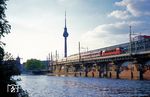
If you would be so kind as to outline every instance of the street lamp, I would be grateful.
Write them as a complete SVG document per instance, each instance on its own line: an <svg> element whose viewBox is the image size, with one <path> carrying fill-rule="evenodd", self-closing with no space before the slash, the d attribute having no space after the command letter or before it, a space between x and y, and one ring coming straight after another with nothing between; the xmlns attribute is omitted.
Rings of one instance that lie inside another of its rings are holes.
<svg viewBox="0 0 150 97"><path fill-rule="evenodd" d="M131 38L131 26L129 26L130 28L130 29L129 33L130 31L129 36L129 44L130 42L129 47L129 53L131 57L131 55L132 51L131 53L132 49Z"/></svg>
<svg viewBox="0 0 150 97"><path fill-rule="evenodd" d="M80 46L80 42L78 43L79 49L79 63L81 59L81 57L80 48L81 50Z"/></svg>

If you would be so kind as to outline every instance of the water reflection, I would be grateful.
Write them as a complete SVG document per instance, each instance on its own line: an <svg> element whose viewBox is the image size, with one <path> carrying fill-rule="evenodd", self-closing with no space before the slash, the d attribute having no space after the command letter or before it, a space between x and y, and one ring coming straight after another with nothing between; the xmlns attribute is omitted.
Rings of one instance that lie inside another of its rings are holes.
<svg viewBox="0 0 150 97"><path fill-rule="evenodd" d="M136 81L109 79L91 78L73 77L66 77L48 76L35 76L27 75L23 75L19 77L21 77L22 81L20 81L17 83L21 85L23 89L27 90L29 93L30 97L131 97L150 96L150 81Z"/></svg>

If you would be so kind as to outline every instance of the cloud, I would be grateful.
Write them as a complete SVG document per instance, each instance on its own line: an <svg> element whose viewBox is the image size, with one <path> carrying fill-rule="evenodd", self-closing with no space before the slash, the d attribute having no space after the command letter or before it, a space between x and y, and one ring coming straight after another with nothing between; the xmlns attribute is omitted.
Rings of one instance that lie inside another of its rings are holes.
<svg viewBox="0 0 150 97"><path fill-rule="evenodd" d="M130 25L134 25L134 29L133 29L136 33L136 31L140 31L140 29L144 28L140 26L144 25L148 25L144 23L146 22L136 21L121 21L123 22L118 22L114 23L106 24L99 25L93 29L94 30L89 31L83 35L81 41L82 39L83 44L87 45L91 45L89 46L94 49L95 48L100 48L112 45L114 45L122 43L128 42L129 39L128 35L129 37L129 27ZM96 43L97 45L94 44ZM143 29L142 31L144 31Z"/></svg>
<svg viewBox="0 0 150 97"><path fill-rule="evenodd" d="M123 0L119 2L116 2L115 5L119 6L127 8L126 9L126 11L130 12L132 15L136 17L144 15L150 16L150 6L149 8L150 4L150 0Z"/></svg>
<svg viewBox="0 0 150 97"><path fill-rule="evenodd" d="M120 22L119 22L107 24L103 24L96 27L91 31L89 31L87 32L88 36L95 38L98 37L98 38L101 37L106 37L104 36L109 37L109 35L119 34L123 35L124 34L128 34L128 29L130 25L134 25L135 28L138 27L144 23L140 21L132 21L130 22L124 21Z"/></svg>
<svg viewBox="0 0 150 97"><path fill-rule="evenodd" d="M143 34L149 35L150 30L149 25L150 27L150 23L147 21L150 21L149 14L150 16L150 1L148 0L122 0L119 2L115 2L114 4L119 8L115 10L113 10L109 15L108 13L108 17L113 17L119 19L111 23L111 22L107 24L102 24L97 26L92 30L88 31L82 35L81 41L84 45L91 46L88 48L92 48L92 49L105 47L122 43L128 42L129 40L129 28L130 24L132 27L132 31L138 34L142 33Z"/></svg>
<svg viewBox="0 0 150 97"><path fill-rule="evenodd" d="M121 19L126 19L130 18L129 12L127 11L116 10L112 12L107 16L112 17L113 17Z"/></svg>
<svg viewBox="0 0 150 97"><path fill-rule="evenodd" d="M119 7L123 7L125 9L123 10L115 10L111 12L108 16L110 17L114 17L118 19L128 19L132 17L137 17L146 16L150 16L150 6L149 8L150 4L150 0L123 0L119 2L115 2L115 5Z"/></svg>

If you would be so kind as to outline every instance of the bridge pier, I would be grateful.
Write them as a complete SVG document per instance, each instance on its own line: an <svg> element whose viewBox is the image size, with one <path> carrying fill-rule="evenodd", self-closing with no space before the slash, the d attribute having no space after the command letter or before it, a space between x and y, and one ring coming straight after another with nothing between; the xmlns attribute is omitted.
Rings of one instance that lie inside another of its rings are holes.
<svg viewBox="0 0 150 97"><path fill-rule="evenodd" d="M102 71L100 63L96 63L96 65L97 77L101 78L102 77L101 74Z"/></svg>
<svg viewBox="0 0 150 97"><path fill-rule="evenodd" d="M69 67L66 63L64 66L64 72L65 76L68 76L69 68Z"/></svg>
<svg viewBox="0 0 150 97"><path fill-rule="evenodd" d="M115 66L115 69L113 69L116 73L116 79L120 79L120 71L121 63L123 62L112 61L112 65Z"/></svg>
<svg viewBox="0 0 150 97"><path fill-rule="evenodd" d="M139 80L143 80L144 79L143 76L143 68L144 68L143 64L139 64Z"/></svg>
<svg viewBox="0 0 150 97"><path fill-rule="evenodd" d="M52 69L53 67L52 72L53 74L56 70L56 65L52 65Z"/></svg>
<svg viewBox="0 0 150 97"><path fill-rule="evenodd" d="M97 77L102 78L103 77L107 77L108 73L108 65L107 67L106 63L96 63L96 71Z"/></svg>
<svg viewBox="0 0 150 97"><path fill-rule="evenodd" d="M146 62L149 60L149 57L145 58L142 56L143 57L139 56L141 57L137 57L134 59L134 63L137 64L138 64L139 76L139 80L144 80L145 78L144 79L144 74L145 70L144 72Z"/></svg>
<svg viewBox="0 0 150 97"><path fill-rule="evenodd" d="M119 75L120 71L120 67L121 66L117 65L116 72L116 78L119 79L120 78Z"/></svg>
<svg viewBox="0 0 150 97"><path fill-rule="evenodd" d="M102 71L99 63L98 66L98 74L99 78L103 77L101 75L101 71Z"/></svg>
<svg viewBox="0 0 150 97"><path fill-rule="evenodd" d="M97 71L96 73L97 69L97 64L93 63L85 63L84 65L83 63L84 71L84 76L87 77L97 77Z"/></svg>
<svg viewBox="0 0 150 97"><path fill-rule="evenodd" d="M85 75L83 76L87 77L88 77L88 76L90 69L90 65L85 63L83 64L84 68L84 73Z"/></svg>
<svg viewBox="0 0 150 97"><path fill-rule="evenodd" d="M105 77L108 78L108 64L109 63L105 64L105 73L106 71Z"/></svg>
<svg viewBox="0 0 150 97"><path fill-rule="evenodd" d="M110 63L107 63L107 67L108 71L107 76L109 78L114 78L114 71L116 70L113 69L114 63L113 65L111 61Z"/></svg>
<svg viewBox="0 0 150 97"><path fill-rule="evenodd" d="M101 72L101 75L100 76L104 78L105 76L107 79L108 75L108 67L107 63L102 63L100 66L101 70L100 68Z"/></svg>
<svg viewBox="0 0 150 97"><path fill-rule="evenodd" d="M60 75L62 70L62 64L58 64L60 65L53 65L53 73L57 75L57 74Z"/></svg>
<svg viewBox="0 0 150 97"><path fill-rule="evenodd" d="M88 77L88 66L85 66L85 77Z"/></svg>
<svg viewBox="0 0 150 97"><path fill-rule="evenodd" d="M135 64L138 64L139 74L139 80L143 80L144 79L143 75L144 71L142 70L144 70L144 66L145 60L137 58L135 58L134 61Z"/></svg>
<svg viewBox="0 0 150 97"><path fill-rule="evenodd" d="M78 76L78 72L80 68L80 64L75 64L73 65L74 69L74 75L75 77Z"/></svg>

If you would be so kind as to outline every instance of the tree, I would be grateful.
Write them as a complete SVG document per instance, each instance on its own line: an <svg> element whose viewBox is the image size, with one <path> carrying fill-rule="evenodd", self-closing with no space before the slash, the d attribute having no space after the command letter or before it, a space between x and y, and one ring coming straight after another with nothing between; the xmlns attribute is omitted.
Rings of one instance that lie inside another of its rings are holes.
<svg viewBox="0 0 150 97"><path fill-rule="evenodd" d="M6 19L5 10L7 9L6 6L7 6L6 1L9 1L7 0L0 0L0 40L2 36L3 38L5 33L6 34L10 33L11 26L9 25L7 20Z"/></svg>
<svg viewBox="0 0 150 97"><path fill-rule="evenodd" d="M7 0L0 0L0 38L1 39L2 36L3 38L5 33L6 34L10 33L11 26L9 25L7 20L6 19L5 10L7 9L6 6L7 6L6 1L9 1ZM0 57L0 61L2 61L3 60L4 52L3 46L6 44L4 43L0 40Z"/></svg>
<svg viewBox="0 0 150 97"><path fill-rule="evenodd" d="M0 45L0 65L2 60L3 60L4 54L4 50Z"/></svg>
<svg viewBox="0 0 150 97"><path fill-rule="evenodd" d="M30 59L26 61L28 62L25 63L25 68L28 70L36 70L45 69L46 68L44 64L42 64L40 60L34 59Z"/></svg>
<svg viewBox="0 0 150 97"><path fill-rule="evenodd" d="M0 38L1 40L1 37L4 37L4 35L10 33L10 30L11 26L9 25L7 20L6 19L5 10L7 9L6 6L7 5L6 2L7 1L9 0L0 0ZM9 73L7 72L9 67L7 66L9 65L4 65L8 63L3 61L5 60L3 60L5 54L4 53L3 45L4 47L5 43L4 43L0 40L0 73L1 77L2 75L1 79L4 78L4 79L8 79L11 77L6 75ZM14 65L13 61L12 63L11 61L12 65ZM8 62L9 64L11 63L9 62Z"/></svg>
<svg viewBox="0 0 150 97"><path fill-rule="evenodd" d="M5 61L10 60L14 60L14 59L11 53L7 52L4 54L3 60Z"/></svg>
<svg viewBox="0 0 150 97"><path fill-rule="evenodd" d="M6 36L4 35L10 33L11 26L9 25L7 20L6 19L5 10L7 9L6 6L7 5L6 2L7 1L9 0L0 0L0 95L4 97L20 97L18 93L13 93L13 94L9 92L7 92L7 85L10 84L16 84L16 82L11 80L10 77L13 75L18 75L19 73L17 68L15 64L16 63L15 60L10 60L11 56L10 58L10 54L7 54L9 55L5 58L9 60L6 60L4 61L3 59L5 54L4 51L3 46L6 44L1 41L1 37L2 37Z"/></svg>
<svg viewBox="0 0 150 97"><path fill-rule="evenodd" d="M1 72L0 77L1 75L0 79L5 79L9 80L12 75L19 75L20 73L20 71L17 65L16 59L15 61L12 55L12 54L7 52L7 53L4 54L3 61L0 65L0 74Z"/></svg>

